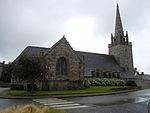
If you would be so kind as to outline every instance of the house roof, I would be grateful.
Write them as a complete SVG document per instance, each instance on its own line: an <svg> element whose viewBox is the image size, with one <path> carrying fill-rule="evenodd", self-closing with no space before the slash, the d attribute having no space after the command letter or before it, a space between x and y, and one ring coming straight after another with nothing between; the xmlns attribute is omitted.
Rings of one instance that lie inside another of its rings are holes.
<svg viewBox="0 0 150 113"><path fill-rule="evenodd" d="M150 81L150 75L146 74L142 75L138 75L141 79Z"/></svg>
<svg viewBox="0 0 150 113"><path fill-rule="evenodd" d="M50 48L39 47L33 46L27 46L21 53L14 61L17 61L21 55L27 55L36 56L40 54L42 52L44 52L44 54L48 53L48 52Z"/></svg>
<svg viewBox="0 0 150 113"><path fill-rule="evenodd" d="M31 46L27 46L23 51L21 54L32 55L39 55L41 53L39 52L44 52L44 54L48 53L48 52L50 48L39 47Z"/></svg>

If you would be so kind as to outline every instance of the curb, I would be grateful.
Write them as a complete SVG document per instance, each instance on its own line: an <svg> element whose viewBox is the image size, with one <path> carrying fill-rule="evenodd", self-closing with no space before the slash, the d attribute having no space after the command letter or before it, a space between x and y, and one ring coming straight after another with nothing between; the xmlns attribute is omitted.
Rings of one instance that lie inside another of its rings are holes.
<svg viewBox="0 0 150 113"><path fill-rule="evenodd" d="M136 91L137 91L137 89L135 90L122 91L107 93L95 93L81 94L72 94L66 95L68 94L64 95L56 95L50 97L59 98L64 98L77 97L84 97L95 96L99 96L112 95L118 94L131 92Z"/></svg>
<svg viewBox="0 0 150 113"><path fill-rule="evenodd" d="M107 93L88 93L84 94L86 93L82 94L70 94L56 95L42 95L28 96L29 97L25 96L18 96L4 95L0 95L0 98L5 99L30 99L45 98L64 98L79 97L83 97L94 96L98 96L111 95L125 93L136 91L140 90L138 89L133 89L135 90L122 91Z"/></svg>
<svg viewBox="0 0 150 113"><path fill-rule="evenodd" d="M32 97L25 97L13 96L8 95L2 96L0 94L0 99L32 99Z"/></svg>

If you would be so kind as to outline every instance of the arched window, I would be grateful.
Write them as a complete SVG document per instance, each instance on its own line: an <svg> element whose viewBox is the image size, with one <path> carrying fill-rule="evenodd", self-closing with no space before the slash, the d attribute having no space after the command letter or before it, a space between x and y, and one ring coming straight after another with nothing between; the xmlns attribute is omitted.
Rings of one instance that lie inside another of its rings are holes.
<svg viewBox="0 0 150 113"><path fill-rule="evenodd" d="M116 45L116 39L115 37L114 42Z"/></svg>
<svg viewBox="0 0 150 113"><path fill-rule="evenodd" d="M123 38L123 44L125 42L125 38Z"/></svg>
<svg viewBox="0 0 150 113"><path fill-rule="evenodd" d="M62 57L58 59L56 66L56 75L67 75L67 63L66 58Z"/></svg>

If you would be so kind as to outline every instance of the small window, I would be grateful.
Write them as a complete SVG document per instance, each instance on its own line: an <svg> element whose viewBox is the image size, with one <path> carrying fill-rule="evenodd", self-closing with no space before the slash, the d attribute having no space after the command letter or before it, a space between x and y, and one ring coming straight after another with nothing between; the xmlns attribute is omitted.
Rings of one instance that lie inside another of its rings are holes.
<svg viewBox="0 0 150 113"><path fill-rule="evenodd" d="M118 72L117 74L117 78L120 78L120 74Z"/></svg>
<svg viewBox="0 0 150 113"><path fill-rule="evenodd" d="M96 71L96 76L99 77L100 76L100 72L98 71Z"/></svg>
<svg viewBox="0 0 150 113"><path fill-rule="evenodd" d="M106 72L103 72L105 78L107 78L108 77Z"/></svg>
<svg viewBox="0 0 150 113"><path fill-rule="evenodd" d="M116 43L116 39L114 39L114 43Z"/></svg>
<svg viewBox="0 0 150 113"><path fill-rule="evenodd" d="M92 70L91 73L94 78L95 76L95 70Z"/></svg>
<svg viewBox="0 0 150 113"><path fill-rule="evenodd" d="M123 38L123 42L125 42L125 38Z"/></svg>
<svg viewBox="0 0 150 113"><path fill-rule="evenodd" d="M112 78L111 73L108 73L109 78Z"/></svg>

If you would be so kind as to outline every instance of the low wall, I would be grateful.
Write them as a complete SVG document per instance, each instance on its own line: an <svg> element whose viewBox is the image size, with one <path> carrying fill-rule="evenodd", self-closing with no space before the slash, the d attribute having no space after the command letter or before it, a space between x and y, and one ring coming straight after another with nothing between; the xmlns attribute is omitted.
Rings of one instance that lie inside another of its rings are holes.
<svg viewBox="0 0 150 113"><path fill-rule="evenodd" d="M39 90L48 90L52 91L61 90L67 90L80 89L84 88L83 85L83 81L74 81L60 80L44 80L42 81L37 83L37 86Z"/></svg>
<svg viewBox="0 0 150 113"><path fill-rule="evenodd" d="M144 89L150 88L150 81L146 80L139 79L135 80L135 81L137 85L138 86Z"/></svg>

